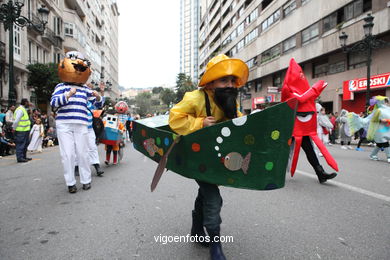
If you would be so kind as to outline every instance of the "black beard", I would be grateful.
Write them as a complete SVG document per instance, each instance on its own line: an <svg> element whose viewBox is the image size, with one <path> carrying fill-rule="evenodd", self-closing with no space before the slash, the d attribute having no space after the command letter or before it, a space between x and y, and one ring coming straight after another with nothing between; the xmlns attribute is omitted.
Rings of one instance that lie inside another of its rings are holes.
<svg viewBox="0 0 390 260"><path fill-rule="evenodd" d="M216 88L214 93L214 100L219 106L222 110L227 118L232 119L237 117L237 111L236 100L238 95L238 91L237 88L229 87L225 87L227 88Z"/></svg>

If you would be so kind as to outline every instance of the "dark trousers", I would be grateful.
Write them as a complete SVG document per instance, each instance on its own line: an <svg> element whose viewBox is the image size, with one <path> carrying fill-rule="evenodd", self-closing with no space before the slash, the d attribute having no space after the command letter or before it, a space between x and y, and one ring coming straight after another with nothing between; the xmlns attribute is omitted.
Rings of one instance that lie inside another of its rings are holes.
<svg viewBox="0 0 390 260"><path fill-rule="evenodd" d="M309 136L303 136L301 146L305 153L309 162L314 169L316 169L316 167L320 165L320 164L317 157L315 152L311 141Z"/></svg>
<svg viewBox="0 0 390 260"><path fill-rule="evenodd" d="M15 134L16 153L17 160L21 160L26 158L27 149L29 142L29 131L16 131Z"/></svg>
<svg viewBox="0 0 390 260"><path fill-rule="evenodd" d="M205 226L209 233L212 232L215 234L220 232L220 225L222 222L220 215L221 210L223 202L218 186L214 184L210 184L205 182L199 181L195 181L199 184L198 194L195 203L194 209L195 217L203 220L203 226Z"/></svg>
<svg viewBox="0 0 390 260"><path fill-rule="evenodd" d="M8 155L10 152L10 146L6 144L2 143L0 143L0 156Z"/></svg>

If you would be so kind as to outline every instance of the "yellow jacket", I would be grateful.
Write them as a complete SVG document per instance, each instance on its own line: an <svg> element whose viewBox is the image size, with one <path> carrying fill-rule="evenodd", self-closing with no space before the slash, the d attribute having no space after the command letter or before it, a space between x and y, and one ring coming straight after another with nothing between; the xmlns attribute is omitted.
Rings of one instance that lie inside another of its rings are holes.
<svg viewBox="0 0 390 260"><path fill-rule="evenodd" d="M183 99L170 110L169 121L169 125L173 131L181 135L186 135L196 131L203 127L203 120L207 117L205 101L205 95L203 90L195 90L191 92L187 92L184 96ZM229 119L224 116L224 112L215 104L214 99L214 92L211 90L206 90L209 98L210 103L210 107L211 113L217 122L221 122ZM237 109L237 115L242 117L242 115Z"/></svg>

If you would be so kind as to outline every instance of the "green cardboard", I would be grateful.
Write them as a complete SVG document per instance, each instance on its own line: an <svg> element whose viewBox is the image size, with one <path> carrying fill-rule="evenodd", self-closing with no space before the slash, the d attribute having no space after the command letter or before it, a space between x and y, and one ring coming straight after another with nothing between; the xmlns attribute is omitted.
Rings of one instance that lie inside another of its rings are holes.
<svg viewBox="0 0 390 260"><path fill-rule="evenodd" d="M268 190L282 188L285 183L285 178L290 150L292 132L294 124L296 107L297 103L295 99L268 108L263 111L213 125L181 137L179 141L173 148L168 157L166 168L185 177L223 186L259 190ZM135 149L158 163L161 157L168 149L177 136L168 126L168 116L157 116L140 120L134 121L133 137Z"/></svg>

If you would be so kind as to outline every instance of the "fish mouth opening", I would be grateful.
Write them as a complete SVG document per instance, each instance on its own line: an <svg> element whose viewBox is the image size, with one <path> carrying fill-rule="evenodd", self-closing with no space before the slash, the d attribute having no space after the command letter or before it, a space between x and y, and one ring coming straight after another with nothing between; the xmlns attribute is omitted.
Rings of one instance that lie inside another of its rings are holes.
<svg viewBox="0 0 390 260"><path fill-rule="evenodd" d="M307 122L311 120L313 115L311 114L304 116L297 116L297 119L301 122Z"/></svg>

